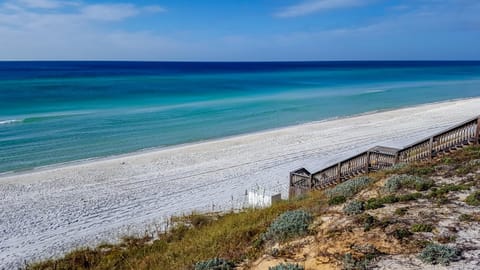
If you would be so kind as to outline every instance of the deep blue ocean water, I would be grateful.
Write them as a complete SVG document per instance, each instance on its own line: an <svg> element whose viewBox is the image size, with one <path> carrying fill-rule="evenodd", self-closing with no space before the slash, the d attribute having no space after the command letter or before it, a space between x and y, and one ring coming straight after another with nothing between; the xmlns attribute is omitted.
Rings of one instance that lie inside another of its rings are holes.
<svg viewBox="0 0 480 270"><path fill-rule="evenodd" d="M329 118L453 99L480 96L480 62L299 62L227 63L149 62L0 62L0 173L30 169L36 167L78 160L116 155L154 147L163 147L286 126Z"/></svg>

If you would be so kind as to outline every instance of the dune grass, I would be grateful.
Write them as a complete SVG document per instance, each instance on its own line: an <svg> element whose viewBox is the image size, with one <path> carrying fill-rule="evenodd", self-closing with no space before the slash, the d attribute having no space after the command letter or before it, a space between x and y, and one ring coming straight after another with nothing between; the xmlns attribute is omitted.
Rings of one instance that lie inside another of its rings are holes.
<svg viewBox="0 0 480 270"><path fill-rule="evenodd" d="M92 249L81 249L71 252L61 259L41 262L27 267L26 269L38 270L57 269L93 269L97 270L110 269L191 269L196 262L218 257L235 262L239 262L249 258L254 258L263 250L261 234L265 232L274 219L286 211L304 208L311 209L319 205L319 201L323 200L321 195L314 193L302 199L280 202L268 208L262 209L248 209L244 211L212 215L193 214L188 216L173 218L174 225L167 233L159 233L155 240L150 237L136 238L129 237L124 239L122 243L113 245L102 245Z"/></svg>
<svg viewBox="0 0 480 270"><path fill-rule="evenodd" d="M160 232L154 240L149 236L137 238L133 237L126 237L121 243L101 245L95 248L86 248L73 251L58 259L39 262L25 268L29 270L48 270L69 269L73 270L88 269L94 270L119 269L160 269L164 270L175 269L193 269L195 263L215 258L221 258L234 263L240 263L248 259L257 259L264 251L264 240L262 236L276 218L287 211L303 209L314 215L319 215L329 204L329 197L325 196L320 192L314 192L306 196L292 200L279 202L268 208L262 209L247 209L243 211L218 214L194 214L186 216L172 218L173 226L166 232ZM473 146L457 152L447 159L418 163L382 171L369 173L369 179L362 188L369 186L377 181L396 174L405 174L419 176L428 176L435 173L435 168L443 164L448 164L449 168L446 174L467 173L480 169L480 164L470 164L469 160L480 159L480 146ZM418 199L417 193L412 194L396 195L395 200L382 198L381 204ZM398 233L399 237L413 234L406 229L405 232ZM480 180L477 175L475 180ZM352 185L349 183L341 186ZM342 199L341 204L346 200Z"/></svg>

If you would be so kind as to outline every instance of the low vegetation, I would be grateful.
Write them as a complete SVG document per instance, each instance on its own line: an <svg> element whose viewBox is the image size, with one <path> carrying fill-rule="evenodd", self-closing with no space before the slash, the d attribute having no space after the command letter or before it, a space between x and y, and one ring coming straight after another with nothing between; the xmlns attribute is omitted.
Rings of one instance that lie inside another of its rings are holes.
<svg viewBox="0 0 480 270"><path fill-rule="evenodd" d="M475 206L480 206L480 191L476 191L469 195L465 200L465 201L468 205Z"/></svg>
<svg viewBox="0 0 480 270"><path fill-rule="evenodd" d="M282 214L276 219L274 221L263 236L263 240L284 241L293 237L302 236L308 234L308 228L313 219L312 215L306 211L300 210L296 210L292 211L288 211Z"/></svg>
<svg viewBox="0 0 480 270"><path fill-rule="evenodd" d="M363 176L365 177L360 177L353 179L350 180L337 185L335 187L325 191L325 194L330 198L338 197L341 196L345 198L350 198L365 188L373 182L373 179Z"/></svg>
<svg viewBox="0 0 480 270"><path fill-rule="evenodd" d="M432 180L425 179L422 177L411 175L402 174L404 175L395 175L391 177L387 180L385 184L385 188L388 192L393 193L398 191L403 188L414 189L418 191L423 191L427 190L433 186L434 184Z"/></svg>
<svg viewBox="0 0 480 270"><path fill-rule="evenodd" d="M213 258L215 259L212 259L200 262L197 262L194 267L194 270L232 270L234 269L234 265L233 263L223 259L217 258Z"/></svg>
<svg viewBox="0 0 480 270"><path fill-rule="evenodd" d="M348 215L354 215L362 213L364 210L364 206L363 202L359 201L352 201L345 205L345 206L343 209L344 213Z"/></svg>
<svg viewBox="0 0 480 270"><path fill-rule="evenodd" d="M304 267L301 266L297 264L285 264L281 263L281 264L271 267L269 267L269 270L304 270Z"/></svg>
<svg viewBox="0 0 480 270"><path fill-rule="evenodd" d="M413 224L411 227L411 231L414 232L432 232L434 228L432 225L428 224L424 224L420 223L421 224Z"/></svg>
<svg viewBox="0 0 480 270"><path fill-rule="evenodd" d="M465 259L471 250L480 250L479 246L472 246L474 242L463 240L459 231L477 226L480 221L480 147L476 145L430 162L402 165L347 181L323 192L313 192L300 198L280 202L266 209L246 209L241 212L196 214L172 218L168 230L144 237L127 237L119 244L106 244L93 248L87 248L74 251L59 259L46 261L25 267L32 270L83 269L99 270L114 269L176 269L199 270L242 269L303 270L303 265L321 265L321 269L370 269L387 258L408 262L415 257L416 263L448 265L454 262Z"/></svg>
<svg viewBox="0 0 480 270"><path fill-rule="evenodd" d="M426 263L430 264L434 264L448 265L452 262L460 260L460 256L461 252L457 248L444 245L434 244L430 244L423 249L419 255L419 259Z"/></svg>

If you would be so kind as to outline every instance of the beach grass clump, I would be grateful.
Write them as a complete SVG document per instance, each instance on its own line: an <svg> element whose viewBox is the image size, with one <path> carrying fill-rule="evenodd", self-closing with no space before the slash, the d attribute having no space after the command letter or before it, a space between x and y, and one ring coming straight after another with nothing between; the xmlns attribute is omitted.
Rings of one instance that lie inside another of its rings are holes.
<svg viewBox="0 0 480 270"><path fill-rule="evenodd" d="M401 202L405 202L412 201L419 199L423 197L423 194L418 192L414 192L416 193L411 193L405 194L398 196L398 200Z"/></svg>
<svg viewBox="0 0 480 270"><path fill-rule="evenodd" d="M382 198L369 198L364 204L364 209L367 210L371 210L380 208L384 207L384 205L381 199Z"/></svg>
<svg viewBox="0 0 480 270"><path fill-rule="evenodd" d="M446 195L451 192L461 191L468 190L470 189L471 185L461 184L457 185L453 184L446 184L436 188L437 187L432 188L429 194L428 193L428 197L433 198L440 198Z"/></svg>
<svg viewBox="0 0 480 270"><path fill-rule="evenodd" d="M364 204L363 202L354 200L345 205L345 206L343 209L344 213L348 215L356 215L362 213L364 210Z"/></svg>
<svg viewBox="0 0 480 270"><path fill-rule="evenodd" d="M461 252L457 248L444 245L434 244L428 244L422 251L419 255L418 258L425 263L432 264L434 265L439 264L447 266L452 262L457 261L461 259Z"/></svg>
<svg viewBox="0 0 480 270"><path fill-rule="evenodd" d="M475 206L480 206L480 190L474 192L468 196L467 197L465 200L465 201L468 205Z"/></svg>
<svg viewBox="0 0 480 270"><path fill-rule="evenodd" d="M215 258L199 262L195 264L194 269L195 270L233 270L235 266L234 265L233 263L221 258Z"/></svg>
<svg viewBox="0 0 480 270"><path fill-rule="evenodd" d="M395 175L387 179L384 187L386 191L392 193L396 192L401 189L404 188L414 189L418 191L423 191L427 190L433 186L434 184L432 180L425 179L418 176L402 174L403 175Z"/></svg>
<svg viewBox="0 0 480 270"><path fill-rule="evenodd" d="M331 206L334 205L338 205L346 202L346 200L345 196L337 196L333 197L328 200L328 204Z"/></svg>
<svg viewBox="0 0 480 270"><path fill-rule="evenodd" d="M356 178L344 182L332 188L325 191L325 194L330 198L341 196L348 198L352 197L372 183L373 181L371 178L364 176Z"/></svg>
<svg viewBox="0 0 480 270"><path fill-rule="evenodd" d="M364 205L365 210L371 210L381 208L385 206L385 204L393 204L399 202L405 202L415 200L420 198L423 196L421 193L415 192L417 193L410 193L397 196L395 195L388 195L383 197L375 198L371 198L366 201Z"/></svg>
<svg viewBox="0 0 480 270"><path fill-rule="evenodd" d="M293 211L288 211L282 214L276 219L273 222L263 236L264 240L284 241L288 239L293 237L302 236L308 234L308 228L310 224L313 220L313 216L309 213L305 211L301 210L295 210Z"/></svg>
<svg viewBox="0 0 480 270"><path fill-rule="evenodd" d="M289 263L285 264L281 263L280 264L272 267L267 268L270 270L304 270L304 267L297 264L293 264Z"/></svg>
<svg viewBox="0 0 480 270"><path fill-rule="evenodd" d="M429 224L417 223L418 224L413 224L411 227L411 231L414 232L432 232L434 228L433 226Z"/></svg>

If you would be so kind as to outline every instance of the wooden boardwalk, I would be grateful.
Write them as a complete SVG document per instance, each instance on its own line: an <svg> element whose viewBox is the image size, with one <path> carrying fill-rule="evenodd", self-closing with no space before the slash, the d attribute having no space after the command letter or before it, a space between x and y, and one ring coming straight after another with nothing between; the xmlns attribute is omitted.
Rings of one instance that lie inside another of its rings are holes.
<svg viewBox="0 0 480 270"><path fill-rule="evenodd" d="M313 173L310 173L306 168L301 168L290 173L289 197L291 198L315 189L324 189L366 173L390 167L400 163L408 163L423 160L430 160L456 150L472 144L479 144L480 128L480 116L464 122L432 136L409 145L401 149L379 146L370 149L364 152Z"/></svg>

